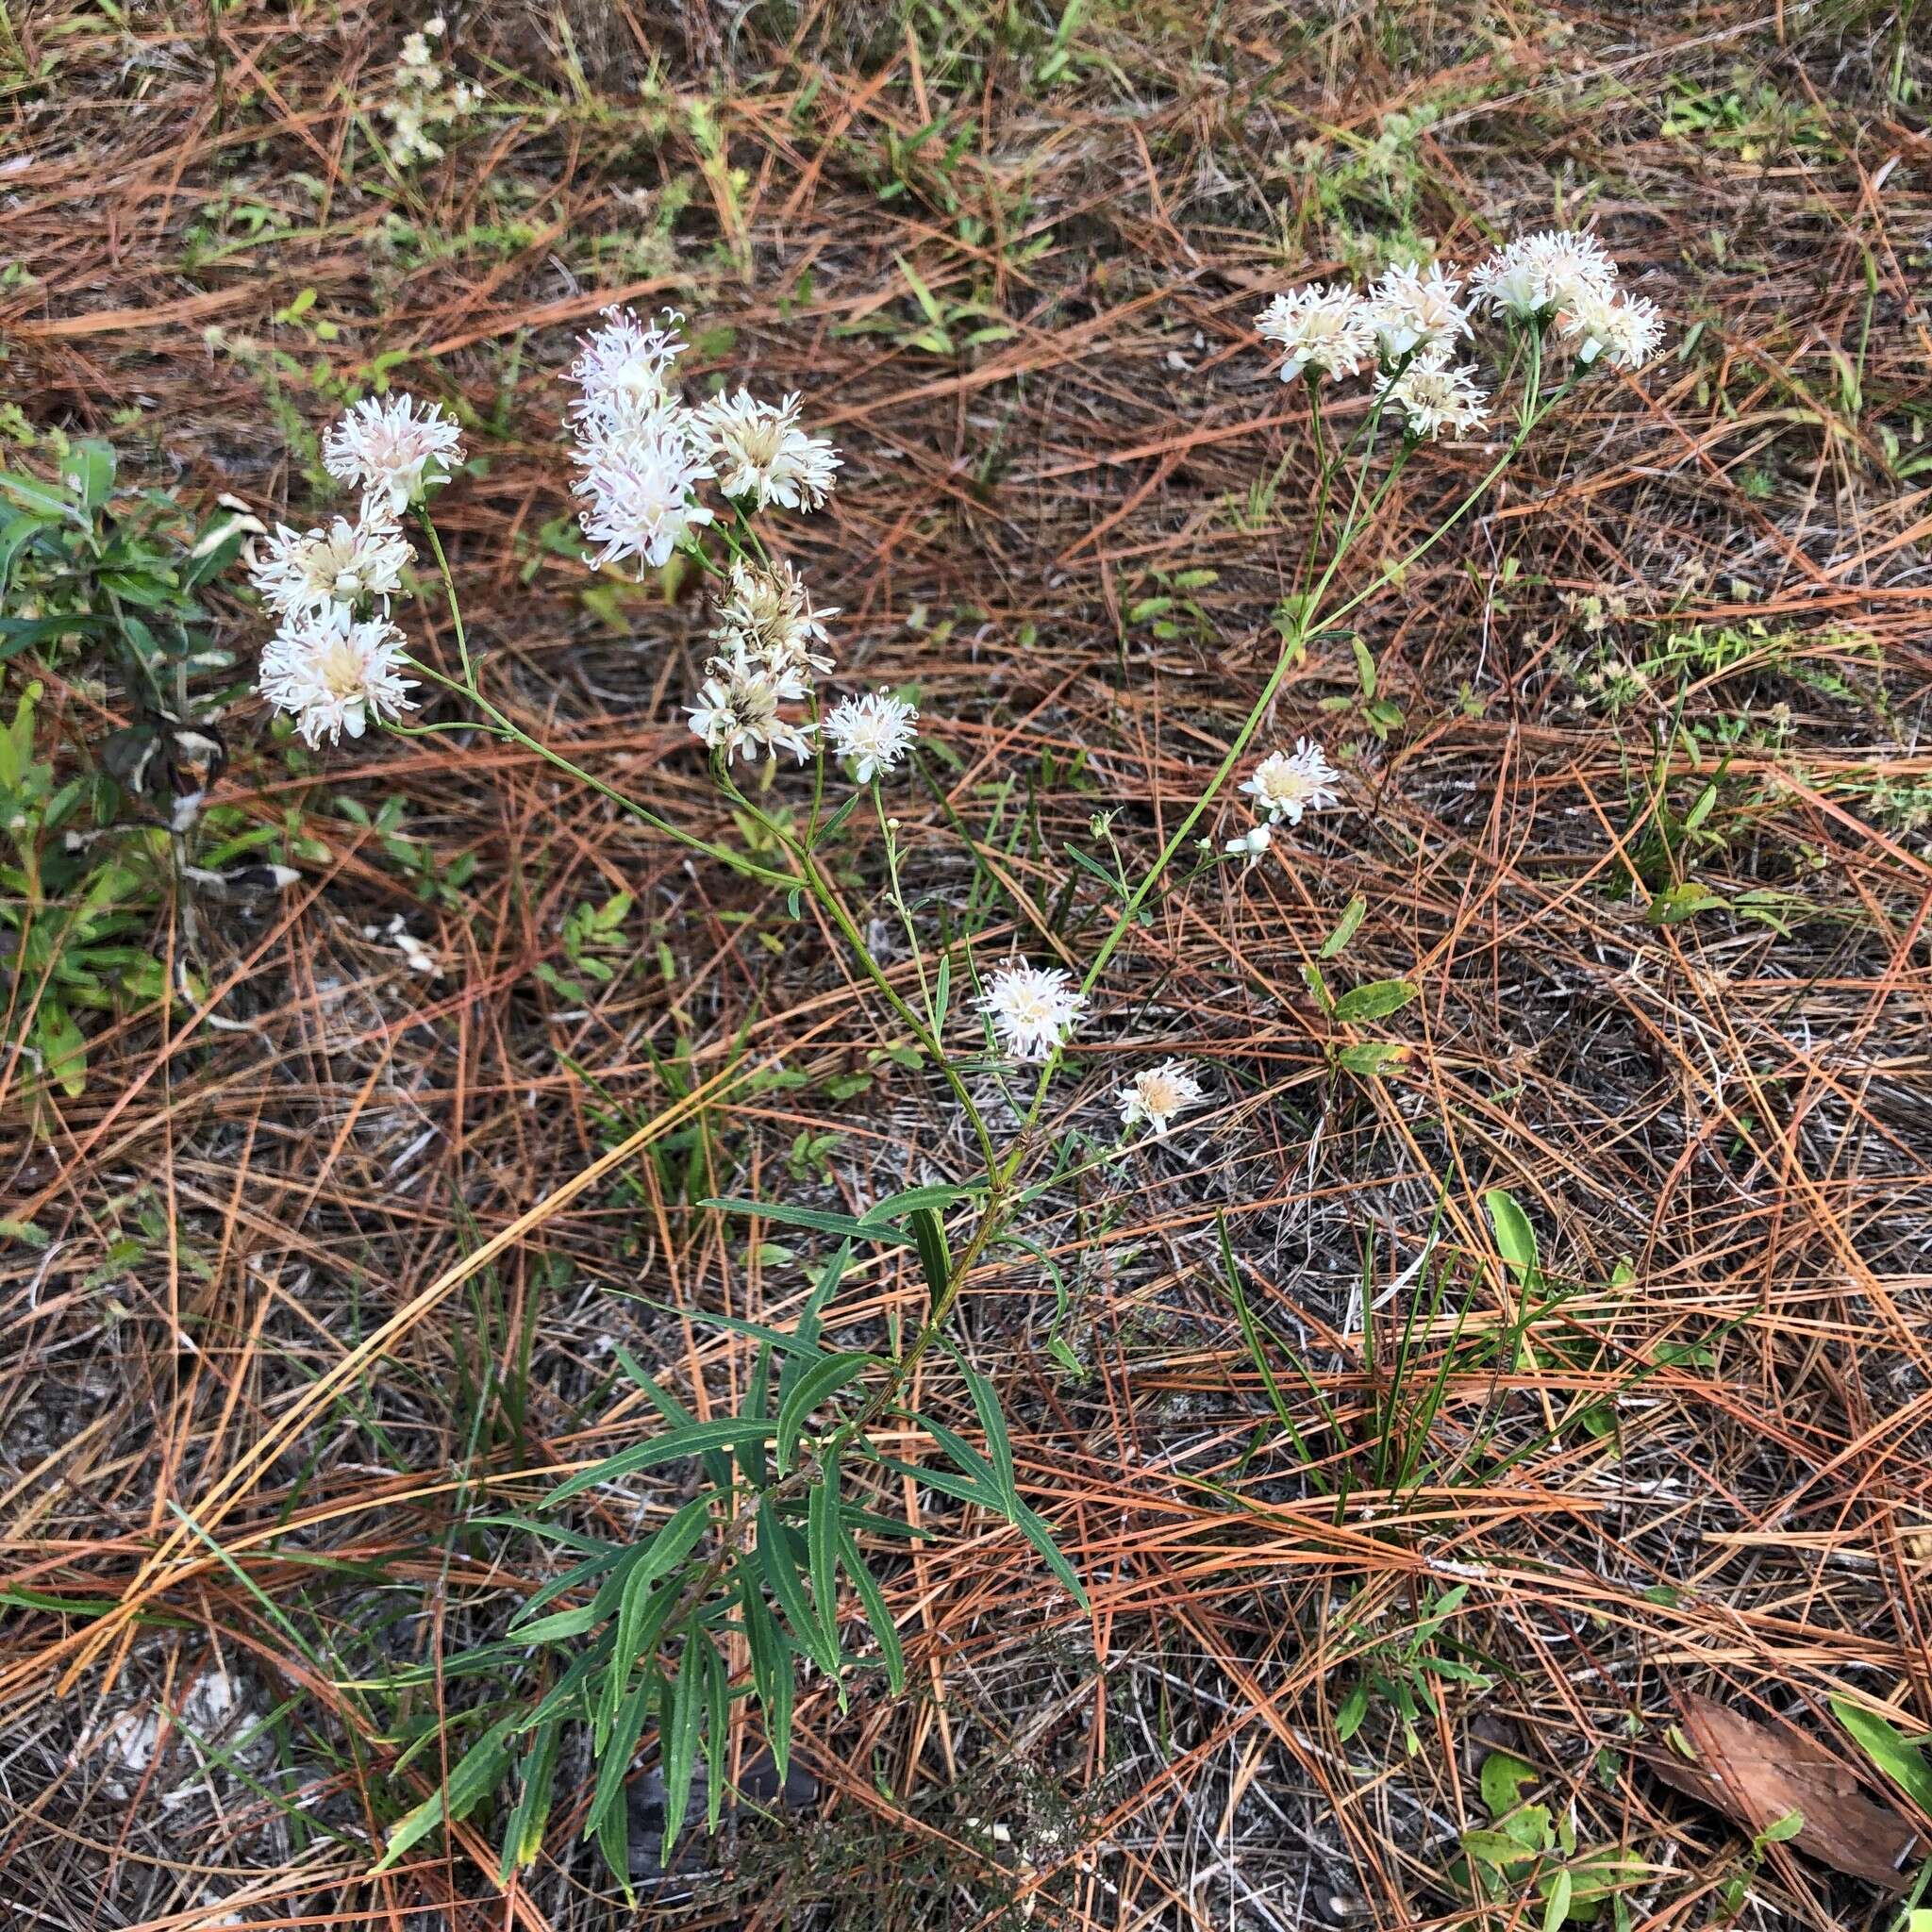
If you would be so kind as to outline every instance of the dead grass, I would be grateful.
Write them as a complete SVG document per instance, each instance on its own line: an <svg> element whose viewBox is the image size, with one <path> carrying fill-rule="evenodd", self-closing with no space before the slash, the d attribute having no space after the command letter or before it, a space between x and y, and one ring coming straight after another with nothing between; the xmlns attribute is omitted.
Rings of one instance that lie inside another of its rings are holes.
<svg viewBox="0 0 1932 1932"><path fill-rule="evenodd" d="M1889 1703L1906 1729L1932 1720L1924 491L1932 412L1924 25L1881 8L1094 9L1043 86L1058 18L1017 7L451 9L457 64L491 92L447 160L391 177L366 138L402 34L418 22L353 7L36 8L1 35L5 351L25 425L108 435L193 498L309 502L305 436L375 358L458 405L488 460L441 515L497 701L706 836L729 834L674 706L694 682L692 614L615 600L543 545L567 506L554 377L572 332L611 297L677 301L707 364L806 393L848 454L795 554L824 595L855 677L917 686L941 756L903 807L913 883L956 908L990 874L1011 933L1074 960L1105 908L1064 889L1097 811L1144 858L1196 796L1271 663L1308 509L1299 397L1266 373L1248 326L1260 290L1325 270L1377 235L1467 251L1559 207L1594 219L1685 351L1638 380L1606 380L1528 472L1357 621L1401 723L1374 736L1343 642L1320 643L1281 695L1274 733L1350 746L1352 810L1309 823L1288 864L1166 890L1106 983L1099 1024L1056 1113L1105 1141L1119 1069L1176 1051L1212 1074L1215 1103L1168 1141L1041 1202L1034 1232L1064 1271L1079 1378L1046 1354L1056 1300L1041 1270L990 1263L962 1324L1012 1419L1023 1489L1054 1523L1093 1599L1078 1613L1018 1537L951 1507L891 1586L917 1693L843 1712L801 1687L800 1748L817 1791L655 1876L640 1826L647 1917L698 1926L1283 1926L1467 1922L1445 1875L1488 1749L1518 1753L1581 1846L1633 1860L1621 1911L1643 1926L1714 1924L1745 1841L1648 1774L1674 1688L1794 1717L1859 1765L1824 1709L1831 1690ZM0 1890L12 1924L565 1930L633 1923L576 1840L581 1767L542 1860L506 1894L481 1823L376 1881L370 1846L439 1774L407 1745L465 1692L387 1699L343 1687L500 1630L541 1577L527 1542L474 1522L645 1421L612 1391L622 1340L690 1399L724 1406L746 1347L676 1310L783 1318L806 1292L796 1263L688 1204L708 1191L858 1203L958 1169L960 1127L936 1081L875 1059L891 1032L830 935L669 849L533 760L375 740L307 763L231 713L229 828L275 827L300 886L274 900L202 905L199 1001L131 1013L95 1040L86 1092L34 1127L16 1068L5 1093L5 1212L45 1234L2 1259ZM1333 1072L1301 969L1359 892L1360 934L1327 971L1337 986L1405 974L1422 997L1380 1032L1407 1057L1379 1082ZM1432 1651L1482 1681L1447 1681L1407 1751L1380 1693L1345 1741L1351 1689L1462 1584ZM1890 1924L1896 1907L1774 1844L1741 1907L1753 1924ZM1522 1311L1477 1203L1514 1191L1538 1227L1557 1298L1508 1346ZM116 695L67 663L33 665L68 753L99 740ZM1406 479L1385 515L1392 555L1480 472L1446 450ZM570 981L570 910L635 895L608 985ZM924 1290L894 1259L848 1283L838 1319L874 1338ZM1307 1461L1291 1455L1219 1261L1224 1217ZM225 1674L257 1735L240 1753L176 1723L192 1685ZM915 341L913 264L957 341L997 317L1010 332L954 355ZM107 1728L121 1712L174 1713L131 1772ZM1722 901L1674 924L1645 914L1689 878ZM399 801L408 848L338 808ZM1443 1266L1452 1291L1403 1343L1404 1313ZM795 1086L724 1077L745 1057L780 1057ZM256 619L238 603L226 636L246 658Z"/></svg>

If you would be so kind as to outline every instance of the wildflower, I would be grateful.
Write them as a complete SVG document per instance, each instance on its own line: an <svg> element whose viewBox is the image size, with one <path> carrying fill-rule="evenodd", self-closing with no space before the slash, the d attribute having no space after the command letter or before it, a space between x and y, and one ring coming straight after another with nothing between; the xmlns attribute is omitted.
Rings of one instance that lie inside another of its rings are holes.
<svg viewBox="0 0 1932 1932"><path fill-rule="evenodd" d="M875 692L843 699L827 716L824 727L837 756L857 759L856 777L860 784L870 783L875 775L891 774L898 766L918 736L914 727L918 715L917 708L882 689Z"/></svg>
<svg viewBox="0 0 1932 1932"><path fill-rule="evenodd" d="M1224 849L1228 857L1244 858L1243 874L1253 870L1271 848L1273 838L1272 825L1266 822L1251 827L1244 833L1226 842Z"/></svg>
<svg viewBox="0 0 1932 1932"><path fill-rule="evenodd" d="M1411 438L1438 438L1445 428L1463 433L1479 427L1485 420L1487 393L1474 384L1475 364L1449 367L1446 350L1429 350L1399 371L1386 374L1378 384L1378 399L1398 408L1405 421L1405 433Z"/></svg>
<svg viewBox="0 0 1932 1932"><path fill-rule="evenodd" d="M1611 366L1635 369L1649 361L1660 345L1664 328L1663 320L1655 303L1646 298L1617 294L1607 297L1591 292L1582 296L1558 317L1562 333L1578 338L1577 359L1586 367L1605 353Z"/></svg>
<svg viewBox="0 0 1932 1932"><path fill-rule="evenodd" d="M463 458L459 426L442 414L440 403L424 404L419 417L415 399L403 392L386 399L368 397L351 408L326 436L323 461L330 475L360 487L369 508L385 508L392 517L422 497L430 484L444 481Z"/></svg>
<svg viewBox="0 0 1932 1932"><path fill-rule="evenodd" d="M741 388L735 396L719 396L697 410L697 417L718 465L720 487L729 497L750 499L753 508L762 509L774 502L790 509L817 509L833 488L833 474L841 460L828 440L808 436L797 424L800 396L791 392L776 406L757 400Z"/></svg>
<svg viewBox="0 0 1932 1932"><path fill-rule="evenodd" d="M301 534L280 524L250 568L250 577L272 609L284 616L320 613L332 603L353 606L366 599L380 600L385 610L389 597L401 591L401 572L413 559L413 550L383 506L373 506L354 524L338 515L327 527Z"/></svg>
<svg viewBox="0 0 1932 1932"><path fill-rule="evenodd" d="M1173 1059L1156 1068L1143 1071L1117 1091L1116 1099L1124 1130L1146 1122L1158 1135L1165 1133L1174 1115L1202 1101L1205 1091L1181 1060Z"/></svg>
<svg viewBox="0 0 1932 1932"><path fill-rule="evenodd" d="M1286 357L1281 372L1282 381L1291 381L1310 367L1338 378L1351 374L1374 352L1374 331L1371 313L1357 293L1346 286L1312 284L1276 295L1255 321L1259 335L1281 345Z"/></svg>
<svg viewBox="0 0 1932 1932"><path fill-rule="evenodd" d="M583 391L570 412L581 426L579 433L593 438L645 425L674 407L665 384L669 371L686 345L674 326L681 318L667 308L664 327L643 322L629 308L613 306L602 311L602 325L579 340L579 351L565 377Z"/></svg>
<svg viewBox="0 0 1932 1932"><path fill-rule="evenodd" d="M1607 299L1616 283L1617 268L1595 237L1585 232L1552 230L1519 238L1493 253L1473 276L1474 299L1487 303L1494 312L1522 321L1544 319L1555 308L1571 308L1591 292Z"/></svg>
<svg viewBox="0 0 1932 1932"><path fill-rule="evenodd" d="M298 733L309 746L337 741L342 733L359 739L372 713L380 721L416 708L407 694L416 682L399 674L406 642L400 631L384 617L358 622L349 608L332 603L320 611L290 616L263 650L258 674L259 693L276 709L292 714Z"/></svg>
<svg viewBox="0 0 1932 1932"><path fill-rule="evenodd" d="M1339 803L1340 772L1329 765L1320 746L1305 737L1298 740L1293 753L1276 752L1264 758L1240 789L1254 798L1256 807L1271 825L1285 819L1292 826L1300 824L1305 811L1331 808ZM1251 841L1248 848L1257 857L1268 847L1265 839L1257 848Z"/></svg>
<svg viewBox="0 0 1932 1932"><path fill-rule="evenodd" d="M711 509L691 499L693 486L714 475L708 463L697 453L675 413L609 436L584 453L584 473L573 487L591 503L578 518L587 537L601 548L591 560L593 569L634 556L650 568L661 568L690 529L714 521Z"/></svg>
<svg viewBox="0 0 1932 1932"><path fill-rule="evenodd" d="M1440 264L1432 264L1425 275L1414 263L1391 268L1371 290L1367 308L1385 357L1396 358L1472 333L1468 313L1458 300L1462 287L1461 277L1446 275Z"/></svg>
<svg viewBox="0 0 1932 1932"><path fill-rule="evenodd" d="M1088 1002L1073 985L1071 974L1063 968L1038 969L1018 958L991 974L979 1009L991 1019L997 1038L1008 1051L1022 1060L1043 1059L1063 1043Z"/></svg>
<svg viewBox="0 0 1932 1932"><path fill-rule="evenodd" d="M743 662L732 666L719 658L710 667L714 673L701 687L698 703L690 708L690 730L728 762L741 756L748 758L783 749L792 751L801 763L809 754L809 726L791 724L779 716L778 707L787 697L802 694L787 688L765 668Z"/></svg>
<svg viewBox="0 0 1932 1932"><path fill-rule="evenodd" d="M815 608L798 573L783 559L762 569L733 559L728 594L719 608L718 621L710 635L726 653L758 660L776 671L791 670L827 673L833 668L832 657L811 648L828 641L827 621L839 614L836 608Z"/></svg>

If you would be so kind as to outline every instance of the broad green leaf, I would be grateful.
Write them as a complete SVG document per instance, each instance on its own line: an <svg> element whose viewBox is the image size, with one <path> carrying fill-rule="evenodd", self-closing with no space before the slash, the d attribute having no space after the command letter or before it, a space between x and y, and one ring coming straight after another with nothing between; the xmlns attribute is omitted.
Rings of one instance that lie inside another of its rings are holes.
<svg viewBox="0 0 1932 1932"><path fill-rule="evenodd" d="M75 516L75 505L68 495L30 476L11 472L0 471L0 490L31 512L51 518L71 522Z"/></svg>
<svg viewBox="0 0 1932 1932"><path fill-rule="evenodd" d="M1557 1932L1569 1916L1573 1900L1574 1881L1570 1872L1562 1869L1555 1874L1548 1889L1542 1921L1543 1932Z"/></svg>
<svg viewBox="0 0 1932 1932"><path fill-rule="evenodd" d="M836 1391L874 1366L874 1358L864 1352L844 1352L822 1358L788 1379L780 1402L775 1432L775 1463L779 1474L788 1474L799 1436L810 1413Z"/></svg>
<svg viewBox="0 0 1932 1932"><path fill-rule="evenodd" d="M1793 1809L1772 1823L1757 1835L1758 1843L1772 1843L1784 1842L1795 1838L1805 1829L1805 1819L1801 1810Z"/></svg>
<svg viewBox="0 0 1932 1932"><path fill-rule="evenodd" d="M1389 1016L1414 1001L1419 991L1415 984L1404 979L1386 979L1366 984L1344 992L1334 1002L1333 1016L1338 1022L1361 1023L1375 1021Z"/></svg>
<svg viewBox="0 0 1932 1932"><path fill-rule="evenodd" d="M1352 897L1336 925L1320 947L1318 957L1324 960L1332 959L1343 950L1361 924L1367 909L1367 899L1359 893Z"/></svg>
<svg viewBox="0 0 1932 1932"><path fill-rule="evenodd" d="M112 448L105 442L90 440L74 445L62 466L62 477L88 511L96 510L106 503L112 490L116 473L116 459Z"/></svg>
<svg viewBox="0 0 1932 1932"><path fill-rule="evenodd" d="M1832 1710L1873 1764L1905 1790L1922 1810L1932 1813L1932 1762L1928 1762L1925 1740L1909 1740L1886 1719L1838 1694L1830 1698Z"/></svg>
<svg viewBox="0 0 1932 1932"><path fill-rule="evenodd" d="M1539 1251L1535 1232L1526 1215L1511 1194L1503 1190L1490 1190L1483 1194L1483 1204L1493 1231L1499 1252L1516 1274L1526 1280L1533 1278L1539 1271Z"/></svg>
<svg viewBox="0 0 1932 1932"><path fill-rule="evenodd" d="M1508 1752L1498 1750L1488 1753L1479 1770L1479 1786L1484 1804L1493 1818L1499 1819L1515 1809L1521 1802L1522 1788L1536 1781L1539 1774L1531 1764Z"/></svg>

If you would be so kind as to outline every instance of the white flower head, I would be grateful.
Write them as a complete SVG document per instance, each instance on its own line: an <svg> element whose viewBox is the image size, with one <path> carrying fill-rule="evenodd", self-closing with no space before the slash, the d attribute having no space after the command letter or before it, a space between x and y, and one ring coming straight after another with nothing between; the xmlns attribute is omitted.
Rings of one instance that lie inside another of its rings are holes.
<svg viewBox="0 0 1932 1932"><path fill-rule="evenodd" d="M661 568L689 530L713 522L713 511L691 498L694 487L714 474L688 435L688 413L675 409L643 424L606 436L579 457L585 470L573 488L590 502L578 518L588 539L601 548L591 560L593 569L635 556L650 568Z"/></svg>
<svg viewBox="0 0 1932 1932"><path fill-rule="evenodd" d="M1586 367L1604 355L1611 366L1635 369L1648 363L1660 346L1664 331L1663 318L1653 301L1620 293L1606 297L1591 291L1558 314L1561 332L1576 339L1578 361Z"/></svg>
<svg viewBox="0 0 1932 1932"><path fill-rule="evenodd" d="M1158 1135L1165 1133L1174 1116L1204 1100L1204 1090L1182 1060L1172 1059L1158 1067L1142 1071L1117 1091L1116 1100L1124 1130L1146 1123Z"/></svg>
<svg viewBox="0 0 1932 1932"><path fill-rule="evenodd" d="M353 406L328 433L323 454L325 470L339 480L360 487L367 503L397 516L433 484L443 481L463 459L460 428L434 401L422 405L404 392L387 398L368 397Z"/></svg>
<svg viewBox="0 0 1932 1932"><path fill-rule="evenodd" d="M1242 869L1244 874L1259 863L1271 847L1273 840L1272 825L1264 821L1251 827L1247 831L1225 842L1224 849L1229 858L1241 858L1245 860Z"/></svg>
<svg viewBox="0 0 1932 1932"><path fill-rule="evenodd" d="M1019 958L992 973L978 1008L991 1019L997 1039L1006 1050L1021 1060L1042 1060L1064 1042L1088 1003L1064 968L1037 968Z"/></svg>
<svg viewBox="0 0 1932 1932"><path fill-rule="evenodd" d="M729 591L721 604L711 635L725 656L757 659L775 671L828 673L833 667L832 657L813 647L828 642L827 621L839 614L836 608L815 608L798 573L786 560L775 560L768 567L755 567L736 558L732 562Z"/></svg>
<svg viewBox="0 0 1932 1932"><path fill-rule="evenodd" d="M1543 319L1555 308L1573 307L1591 292L1607 298L1616 285L1617 267L1593 235L1582 231L1551 230L1518 238L1489 257L1473 277L1473 298L1488 304L1494 312L1522 321Z"/></svg>
<svg viewBox="0 0 1932 1932"><path fill-rule="evenodd" d="M803 694L801 690L789 689L763 667L745 663L733 666L713 659L714 674L700 689L698 703L690 708L690 730L728 762L738 758L752 758L770 751L791 750L801 763L810 753L810 725L790 723L779 715L778 706L788 698Z"/></svg>
<svg viewBox="0 0 1932 1932"><path fill-rule="evenodd" d="M1388 373L1378 381L1377 397L1402 413L1407 436L1437 439L1445 428L1462 434L1480 427L1486 417L1487 393L1474 383L1475 364L1450 367L1446 351L1438 349L1420 356L1398 372Z"/></svg>
<svg viewBox="0 0 1932 1932"><path fill-rule="evenodd" d="M1264 758L1240 789L1254 799L1257 810L1272 824L1285 820L1291 826L1299 825L1305 812L1331 808L1341 802L1337 789L1341 774L1329 765L1320 746L1306 738L1299 739L1293 753L1276 751ZM1247 848L1256 858L1268 847L1266 839L1256 848L1250 834Z"/></svg>
<svg viewBox="0 0 1932 1932"><path fill-rule="evenodd" d="M262 652L258 675L259 693L276 709L292 714L299 734L309 746L337 741L342 733L359 739L372 713L379 722L416 708L408 694L416 682L401 675L399 667L406 641L399 630L384 617L358 622L345 607L333 603L319 612L289 617Z"/></svg>
<svg viewBox="0 0 1932 1932"><path fill-rule="evenodd" d="M855 758L858 783L870 783L875 775L891 774L897 768L916 740L917 708L882 688L877 691L842 699L824 720L824 732L838 757Z"/></svg>
<svg viewBox="0 0 1932 1932"><path fill-rule="evenodd" d="M365 600L378 600L386 612L389 599L401 590L401 573L413 560L413 550L383 505L371 505L356 523L337 515L326 528L301 533L279 524L250 564L250 579L273 610L281 616L318 614L332 603L354 606Z"/></svg>
<svg viewBox="0 0 1932 1932"><path fill-rule="evenodd" d="M774 503L791 509L817 509L830 493L841 459L828 440L808 435L798 425L799 394L790 393L776 406L758 400L742 388L734 395L721 395L701 407L696 414L715 460L720 486L725 494L761 509Z"/></svg>
<svg viewBox="0 0 1932 1932"><path fill-rule="evenodd" d="M1280 345L1285 355L1280 379L1290 382L1310 367L1337 378L1351 375L1374 352L1374 328L1370 310L1355 291L1344 285L1309 284L1276 295L1255 319L1258 335Z"/></svg>
<svg viewBox="0 0 1932 1932"><path fill-rule="evenodd" d="M1384 354L1392 359L1438 344L1447 344L1473 332L1468 314L1460 300L1462 278L1447 274L1440 264L1432 264L1424 274L1413 262L1391 268L1372 288L1367 306Z"/></svg>
<svg viewBox="0 0 1932 1932"><path fill-rule="evenodd" d="M641 426L674 407L666 386L670 369L686 346L675 326L681 318L667 308L663 326L642 321L629 308L613 306L602 311L602 325L579 340L579 351L565 378L579 387L582 394L571 406L571 414L591 436Z"/></svg>

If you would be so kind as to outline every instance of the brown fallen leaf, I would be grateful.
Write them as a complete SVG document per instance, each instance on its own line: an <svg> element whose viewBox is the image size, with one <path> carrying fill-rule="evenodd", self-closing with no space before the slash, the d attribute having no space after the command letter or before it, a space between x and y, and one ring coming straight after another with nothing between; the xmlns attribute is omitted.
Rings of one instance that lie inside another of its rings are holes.
<svg viewBox="0 0 1932 1932"><path fill-rule="evenodd" d="M1812 1859L1895 1893L1907 1889L1900 1868L1913 1856L1919 1836L1897 1813L1865 1797L1855 1775L1823 1745L1787 1724L1759 1722L1693 1692L1674 1692L1683 1736L1696 1756L1693 1763L1667 1750L1648 1756L1649 1767L1669 1785L1721 1810L1755 1836L1796 1810L1805 1822L1790 1844Z"/></svg>

